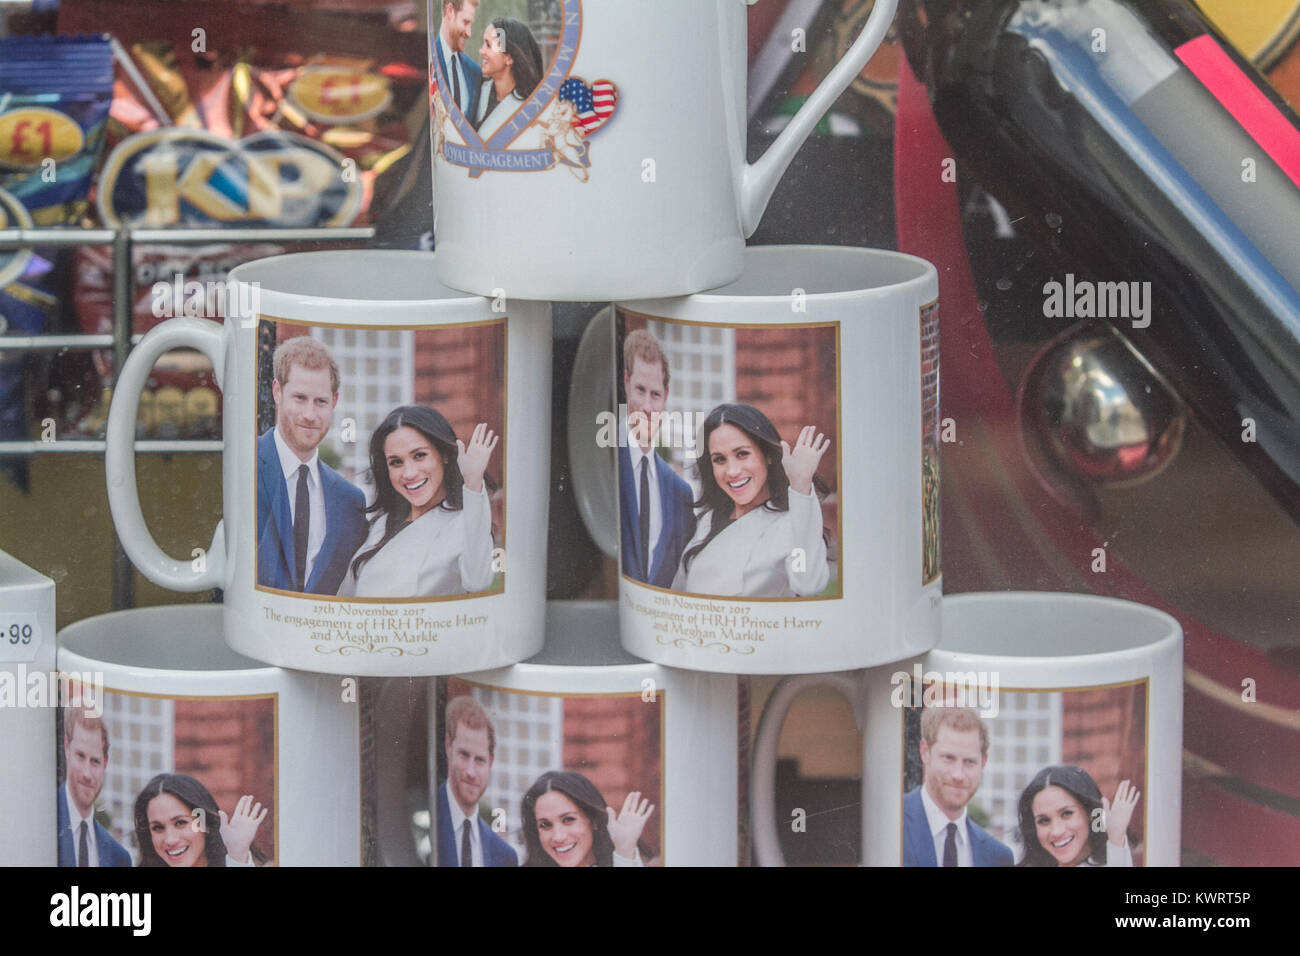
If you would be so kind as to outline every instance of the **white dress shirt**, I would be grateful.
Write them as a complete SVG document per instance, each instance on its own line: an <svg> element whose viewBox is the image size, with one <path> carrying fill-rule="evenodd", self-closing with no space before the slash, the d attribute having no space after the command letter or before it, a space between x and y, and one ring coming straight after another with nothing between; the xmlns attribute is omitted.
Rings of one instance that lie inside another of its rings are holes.
<svg viewBox="0 0 1300 956"><path fill-rule="evenodd" d="M326 527L325 505L319 469L319 456L315 450L309 462L302 462L284 440L277 425L274 431L274 439L285 479L290 510L291 526L296 513L296 505L299 467L305 463L308 468L308 481L310 513L308 536L308 548L302 585L311 579L314 564L325 539Z"/></svg>
<svg viewBox="0 0 1300 956"><path fill-rule="evenodd" d="M952 820L936 805L923 783L921 790L921 797L928 825L935 847L937 865L943 866L944 850L947 840L947 827L950 822L956 824L956 832L957 866L962 867L973 867L973 858L967 822L967 813L964 806L958 819Z"/></svg>
<svg viewBox="0 0 1300 956"><path fill-rule="evenodd" d="M643 451L629 432L628 441L628 450L632 468L633 490L633 512L634 526L640 528L640 488L641 462L646 461L648 465L649 513L649 542L646 550L652 564L655 549L661 536L663 523L659 484L655 459L657 455L653 447L648 451ZM652 568L647 567L643 569L648 579Z"/></svg>
<svg viewBox="0 0 1300 956"><path fill-rule="evenodd" d="M470 112L467 106L472 102L471 97L476 96L478 91L470 90L467 78L462 68L459 55L454 54L449 50L440 31L437 38L443 61L447 65L448 75L445 79L449 85L448 91L463 113L468 116ZM461 96L457 99L454 95L458 88Z"/></svg>
<svg viewBox="0 0 1300 956"><path fill-rule="evenodd" d="M80 826L84 822L87 830L88 866L93 867L99 867L99 859L97 837L94 823L93 806L89 815L83 817L71 798L66 781L61 790L72 832L74 859L79 866L81 862L78 857L80 850Z"/></svg>
<svg viewBox="0 0 1300 956"><path fill-rule="evenodd" d="M477 823L477 815L473 818L467 817L451 792L449 780L443 784L450 812L453 833L454 855L459 865L463 865L460 858L465 822L470 822L471 846L471 866L480 867L484 866L480 829Z"/></svg>
<svg viewBox="0 0 1300 956"><path fill-rule="evenodd" d="M477 492L462 488L462 510L453 512L436 506L416 519L392 538L362 566L359 576L353 576L351 562L337 594L342 597L371 597L394 598L444 597L484 591L491 586L494 575L492 564L491 503L486 487ZM367 539L356 553L365 553L376 546L385 533L387 518L381 515L371 526Z"/></svg>
<svg viewBox="0 0 1300 956"><path fill-rule="evenodd" d="M672 591L730 596L783 598L815 596L825 588L830 578L820 503L815 494L800 494L792 488L788 492L789 511L773 511L764 506L755 507L729 525L702 550L696 554L686 570L684 559L674 579ZM700 517L696 532L684 554L707 537L711 526L711 511L706 510ZM795 549L804 552L796 563Z"/></svg>

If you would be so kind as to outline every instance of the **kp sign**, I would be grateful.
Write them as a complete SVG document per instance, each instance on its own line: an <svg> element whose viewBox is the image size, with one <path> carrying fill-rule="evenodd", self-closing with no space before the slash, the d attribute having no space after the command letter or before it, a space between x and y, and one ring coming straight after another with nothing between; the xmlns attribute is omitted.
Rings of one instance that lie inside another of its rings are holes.
<svg viewBox="0 0 1300 956"><path fill-rule="evenodd" d="M98 206L103 222L111 226L126 224L139 228L200 227L291 228L348 226L357 216L362 202L362 186L353 163L322 143L289 132L267 131L234 142L200 130L170 128L139 133L122 141L109 156L99 183Z"/></svg>

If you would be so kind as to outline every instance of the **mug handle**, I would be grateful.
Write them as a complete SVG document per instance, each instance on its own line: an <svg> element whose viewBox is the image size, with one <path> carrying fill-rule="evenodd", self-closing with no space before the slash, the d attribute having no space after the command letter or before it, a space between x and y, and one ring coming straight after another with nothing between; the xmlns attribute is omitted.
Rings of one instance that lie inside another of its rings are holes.
<svg viewBox="0 0 1300 956"><path fill-rule="evenodd" d="M611 413L615 395L611 363L614 349L614 309L608 305L593 317L583 334L575 357L568 402L568 450L574 495L583 522L589 534L603 553L610 557L617 557L619 544L619 519L617 485L617 459L610 449L602 448L591 438L601 413Z"/></svg>
<svg viewBox="0 0 1300 956"><path fill-rule="evenodd" d="M846 673L832 673L785 677L778 683L765 705L757 729L752 753L750 784L751 827L755 865L760 866L785 866L785 859L782 853L776 824L775 781L778 745L781 731L790 708L800 694L815 687L826 687L838 692L848 700L853 710L855 724L861 734L865 734L866 715L860 677L856 678Z"/></svg>
<svg viewBox="0 0 1300 956"><path fill-rule="evenodd" d="M792 161L795 154L823 116L865 66L884 39L895 14L898 0L876 0L871 13L858 38L807 99L759 160L743 167L740 184L740 204L744 234L747 239L755 232L779 181ZM750 5L757 0L747 0Z"/></svg>
<svg viewBox="0 0 1300 956"><path fill-rule="evenodd" d="M107 422L105 461L108 499L113 522L126 554L145 577L159 586L184 593L224 587L225 545L222 521L218 523L206 556L205 570L197 573L189 562L172 559L155 543L142 514L136 480L134 442L139 400L151 369L161 355L176 348L196 348L211 360L216 380L224 392L224 327L209 320L177 318L162 323L149 332L127 358L117 380Z"/></svg>

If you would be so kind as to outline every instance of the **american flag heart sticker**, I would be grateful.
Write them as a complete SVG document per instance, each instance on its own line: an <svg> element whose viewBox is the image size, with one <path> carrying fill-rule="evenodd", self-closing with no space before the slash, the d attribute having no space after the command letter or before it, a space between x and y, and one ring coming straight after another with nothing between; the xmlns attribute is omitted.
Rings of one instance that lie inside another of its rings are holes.
<svg viewBox="0 0 1300 956"><path fill-rule="evenodd" d="M559 99L573 104L577 115L574 126L585 137L589 137L601 128L615 112L618 101L618 90L613 82L601 79L589 86L581 78L571 77L560 86Z"/></svg>

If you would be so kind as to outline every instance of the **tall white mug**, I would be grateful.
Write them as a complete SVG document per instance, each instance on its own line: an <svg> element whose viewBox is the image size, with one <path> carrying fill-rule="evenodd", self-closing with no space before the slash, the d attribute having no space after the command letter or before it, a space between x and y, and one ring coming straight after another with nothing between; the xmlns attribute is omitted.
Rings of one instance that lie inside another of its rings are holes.
<svg viewBox="0 0 1300 956"><path fill-rule="evenodd" d="M747 0L561 0L539 5L528 23L500 19L487 23L475 0L430 0L430 53L435 224L440 278L450 286L479 294L553 300L604 300L687 294L731 282L741 271L744 240L754 232L783 172L815 125L862 69L887 33L897 0L877 0L863 31L758 162L746 164ZM479 49L467 48L468 38L483 34Z"/></svg>
<svg viewBox="0 0 1300 956"><path fill-rule="evenodd" d="M780 674L845 670L911 657L937 644L940 626L938 281L933 265L905 254L847 247L767 246L746 250L744 275L731 285L687 297L623 302L591 323L576 359L569 414L570 455L580 512L597 543L620 560L620 634L625 649L642 658L670 666L735 673Z"/></svg>
<svg viewBox="0 0 1300 956"><path fill-rule="evenodd" d="M437 866L541 867L736 866L745 854L742 768L748 741L748 697L743 677L678 671L634 659L618 646L614 602L568 601L548 605L549 638L542 653L530 661L497 670L427 681L429 860ZM393 736L393 709L407 696L411 682L397 679L385 682L378 756L381 768L405 766L406 739ZM408 827L390 802L396 788L381 784L378 831L387 863L410 862Z"/></svg>
<svg viewBox="0 0 1300 956"><path fill-rule="evenodd" d="M544 303L492 301L451 291L435 280L432 254L357 250L288 255L245 264L230 272L225 325L199 319L171 318L145 336L123 367L109 417L106 456L109 504L126 553L147 578L177 591L224 588L225 638L234 650L260 661L305 670L371 676L450 674L515 662L539 650L543 637L549 454L550 306ZM200 349L212 360L223 395L223 516L210 545L179 561L160 550L145 524L136 490L133 443L139 393L157 357L177 346Z"/></svg>
<svg viewBox="0 0 1300 956"><path fill-rule="evenodd" d="M781 682L768 700L755 738L751 785L755 858L759 866L782 863L780 828L791 812L777 805L774 788L777 743L786 714L801 691L819 685L839 691L851 702L863 741L861 861L873 866L1174 866L1180 861L1182 740L1182 628L1172 616L1140 604L1090 595L1037 592L968 593L945 599L943 642L923 658L855 673L793 677Z"/></svg>
<svg viewBox="0 0 1300 956"><path fill-rule="evenodd" d="M60 745L63 774L42 781L59 825L44 832L48 847L57 848L59 866L154 867L358 866L364 858L360 770L362 744L355 679L288 671L243 658L221 643L222 609L215 605L177 605L120 611L80 621L59 632L59 672L76 681L76 705L62 709Z"/></svg>

